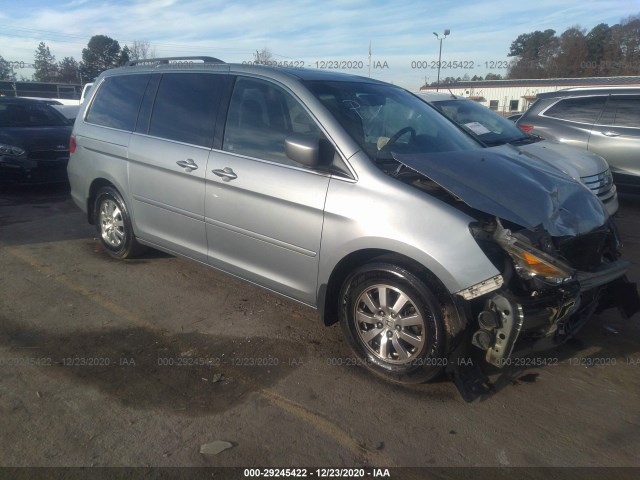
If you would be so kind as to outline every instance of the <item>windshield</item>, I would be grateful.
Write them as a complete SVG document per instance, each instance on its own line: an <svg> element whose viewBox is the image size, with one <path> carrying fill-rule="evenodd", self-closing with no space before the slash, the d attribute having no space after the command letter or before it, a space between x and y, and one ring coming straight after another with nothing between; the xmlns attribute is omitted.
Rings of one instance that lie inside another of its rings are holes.
<svg viewBox="0 0 640 480"><path fill-rule="evenodd" d="M66 126L70 124L64 116L48 105L38 102L28 103L0 103L0 127L12 127L16 128Z"/></svg>
<svg viewBox="0 0 640 480"><path fill-rule="evenodd" d="M394 86L360 82L345 82L309 81L305 83L311 91L327 108L372 160L392 159L391 153L409 153L413 154L461 151L482 148L471 136L467 135L430 106L405 90Z"/></svg>
<svg viewBox="0 0 640 480"><path fill-rule="evenodd" d="M519 142L530 138L512 122L484 106L470 100L466 100L452 99L432 102L434 106L458 124L463 125L480 138L485 144L493 146L500 145L507 143Z"/></svg>

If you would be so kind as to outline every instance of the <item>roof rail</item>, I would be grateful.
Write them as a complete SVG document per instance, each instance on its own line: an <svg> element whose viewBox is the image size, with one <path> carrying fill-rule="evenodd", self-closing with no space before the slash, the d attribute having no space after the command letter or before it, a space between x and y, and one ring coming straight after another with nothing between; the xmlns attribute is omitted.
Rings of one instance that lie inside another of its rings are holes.
<svg viewBox="0 0 640 480"><path fill-rule="evenodd" d="M127 62L126 66L130 66L150 64L167 64L171 61L183 63L192 63L193 60L200 60L204 63L211 63L224 64L225 62L221 60L214 57L206 56L187 56L183 57L170 57L158 58L142 59L134 60Z"/></svg>

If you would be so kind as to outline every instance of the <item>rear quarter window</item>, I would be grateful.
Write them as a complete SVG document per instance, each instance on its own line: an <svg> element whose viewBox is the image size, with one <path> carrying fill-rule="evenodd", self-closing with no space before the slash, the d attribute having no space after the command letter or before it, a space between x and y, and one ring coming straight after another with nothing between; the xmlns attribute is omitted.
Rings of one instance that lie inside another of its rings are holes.
<svg viewBox="0 0 640 480"><path fill-rule="evenodd" d="M606 96L591 97L569 98L561 100L552 106L544 112L544 116L551 117L574 122L594 124L597 119L605 104L606 100Z"/></svg>
<svg viewBox="0 0 640 480"><path fill-rule="evenodd" d="M125 75L121 76L107 77L100 86L85 118L88 123L129 131L133 131L135 126L139 109L150 75Z"/></svg>

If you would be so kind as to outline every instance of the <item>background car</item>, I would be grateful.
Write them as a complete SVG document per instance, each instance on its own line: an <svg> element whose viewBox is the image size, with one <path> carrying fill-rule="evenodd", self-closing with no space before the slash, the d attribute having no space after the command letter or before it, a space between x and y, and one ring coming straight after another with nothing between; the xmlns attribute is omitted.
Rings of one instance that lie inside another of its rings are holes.
<svg viewBox="0 0 640 480"><path fill-rule="evenodd" d="M23 98L12 98L2 97L0 101L0 183L39 183L62 182L67 180L66 168L69 157L69 139L72 129L71 122L53 107L43 101Z"/></svg>
<svg viewBox="0 0 640 480"><path fill-rule="evenodd" d="M606 88L575 88L538 94L537 99L518 121L517 125L523 130L546 138L588 150L605 158L610 165L616 185L636 188L640 187L640 88L626 87L610 87Z"/></svg>
<svg viewBox="0 0 640 480"><path fill-rule="evenodd" d="M79 111L80 105L54 105L53 107L67 118L72 125L77 115Z"/></svg>
<svg viewBox="0 0 640 480"><path fill-rule="evenodd" d="M614 214L618 209L617 191L607 162L601 157L587 151L544 139L538 136L525 133L512 122L477 102L450 94L422 92L418 95L451 119L478 137L481 141L490 146L495 146L508 144L527 154L535 156L538 160L552 165L580 181L592 190L605 205L609 214Z"/></svg>

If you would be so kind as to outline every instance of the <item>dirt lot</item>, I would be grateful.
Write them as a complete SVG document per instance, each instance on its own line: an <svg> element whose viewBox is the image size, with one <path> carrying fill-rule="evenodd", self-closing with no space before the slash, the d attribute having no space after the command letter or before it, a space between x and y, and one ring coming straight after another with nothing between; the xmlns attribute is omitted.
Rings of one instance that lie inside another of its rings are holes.
<svg viewBox="0 0 640 480"><path fill-rule="evenodd" d="M156 252L134 261L116 262L103 253L92 229L68 197L68 186L0 189L0 466L317 466L330 467L369 466L391 467L410 466L631 466L640 467L640 315L626 322L614 310L593 319L575 342L542 355L550 365L488 372L496 391L473 403L465 403L449 380L404 389L384 383L352 363L352 356L338 326L324 327L314 311L197 264ZM630 278L640 281L640 198L622 195L618 222L625 245L625 256L635 263ZM199 453L202 445L221 440L232 446L217 455Z"/></svg>

